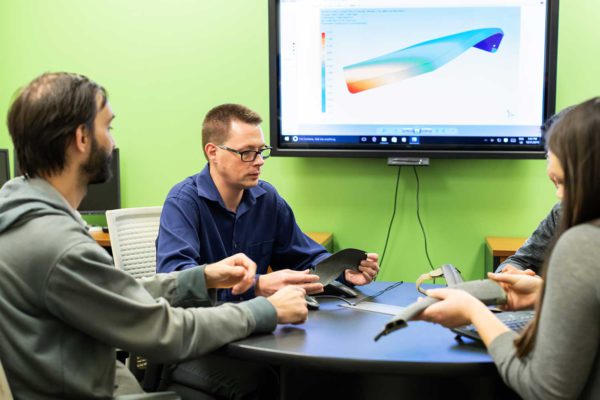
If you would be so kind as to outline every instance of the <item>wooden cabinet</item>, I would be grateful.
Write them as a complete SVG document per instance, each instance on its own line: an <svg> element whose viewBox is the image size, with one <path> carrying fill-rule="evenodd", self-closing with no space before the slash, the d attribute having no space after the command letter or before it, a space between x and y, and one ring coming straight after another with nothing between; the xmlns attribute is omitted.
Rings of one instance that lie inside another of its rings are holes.
<svg viewBox="0 0 600 400"><path fill-rule="evenodd" d="M527 238L523 237L493 237L489 236L485 238L486 245L485 252L485 269L484 276L489 272L493 272L508 257L514 254L523 244Z"/></svg>

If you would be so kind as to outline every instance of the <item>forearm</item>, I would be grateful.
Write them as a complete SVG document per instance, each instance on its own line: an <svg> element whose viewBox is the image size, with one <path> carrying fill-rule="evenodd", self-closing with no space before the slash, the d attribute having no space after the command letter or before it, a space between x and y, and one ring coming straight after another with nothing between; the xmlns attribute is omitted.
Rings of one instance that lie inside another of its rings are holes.
<svg viewBox="0 0 600 400"><path fill-rule="evenodd" d="M510 329L505 325L481 302L477 302L472 305L471 318L471 322L476 328L482 340L487 347L499 336Z"/></svg>
<svg viewBox="0 0 600 400"><path fill-rule="evenodd" d="M230 341L244 337L253 332L267 332L275 328L277 315L274 307L265 299L261 298L242 304L216 308L178 308L170 306L164 298L155 299L137 280L108 264L107 257L100 253L96 245L85 244L64 255L49 273L44 292L48 310L70 326L107 344L146 355L158 361L171 361L194 357L214 349ZM208 290L201 285L204 281L203 268L157 278L171 300L183 306L193 305Z"/></svg>
<svg viewBox="0 0 600 400"><path fill-rule="evenodd" d="M149 277L144 277L137 280L155 299L161 297L168 301L171 305L187 307L193 306L200 307L204 307L213 305L216 298L216 290L209 290L206 283L204 272L206 266L200 266L180 272L174 272L166 274L159 274Z"/></svg>
<svg viewBox="0 0 600 400"><path fill-rule="evenodd" d="M204 308L175 308L161 310L157 308L138 319L139 334L134 336L126 335L121 335L119 339L124 341L119 347L134 351L155 361L162 362L172 362L196 357L216 349L232 341L245 337L254 332L264 333L271 332L277 325L277 315L273 306L265 298L258 298L241 304L233 304L229 303L218 307Z"/></svg>

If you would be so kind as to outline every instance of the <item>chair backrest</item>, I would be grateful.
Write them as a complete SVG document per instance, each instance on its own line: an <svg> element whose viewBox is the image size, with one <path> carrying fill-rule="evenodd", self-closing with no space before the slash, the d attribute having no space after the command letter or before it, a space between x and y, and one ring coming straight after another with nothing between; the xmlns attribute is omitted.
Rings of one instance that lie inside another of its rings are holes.
<svg viewBox="0 0 600 400"><path fill-rule="evenodd" d="M13 400L13 399L3 367L1 361L0 364L0 399L5 400Z"/></svg>
<svg viewBox="0 0 600 400"><path fill-rule="evenodd" d="M127 272L136 278L154 275L156 268L156 256L155 241L158 234L160 218L162 207L142 207L140 208L130 208L114 210L107 210L106 215L115 266Z"/></svg>

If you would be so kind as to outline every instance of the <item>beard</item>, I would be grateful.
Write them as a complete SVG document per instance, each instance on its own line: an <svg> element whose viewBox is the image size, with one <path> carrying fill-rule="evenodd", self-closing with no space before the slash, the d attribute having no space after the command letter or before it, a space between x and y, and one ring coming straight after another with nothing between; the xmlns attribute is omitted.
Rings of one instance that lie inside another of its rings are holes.
<svg viewBox="0 0 600 400"><path fill-rule="evenodd" d="M103 149L101 149L96 139L95 134L92 137L92 143L90 155L86 163L81 166L82 171L88 179L88 184L104 183L112 178L112 172L110 167L112 159L112 150L109 154Z"/></svg>

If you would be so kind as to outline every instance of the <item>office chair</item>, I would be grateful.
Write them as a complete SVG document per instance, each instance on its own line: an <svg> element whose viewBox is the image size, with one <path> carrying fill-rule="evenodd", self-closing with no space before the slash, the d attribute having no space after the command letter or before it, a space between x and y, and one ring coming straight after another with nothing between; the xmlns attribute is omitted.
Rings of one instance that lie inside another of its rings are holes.
<svg viewBox="0 0 600 400"><path fill-rule="evenodd" d="M156 262L155 241L158 234L159 224L162 207L152 207L129 208L106 211L107 222L115 267L123 270L136 278L151 276L156 273ZM154 390L160 377L160 365L149 368L146 358L131 354L129 358L129 368L139 381L143 379L142 385L145 390Z"/></svg>
<svg viewBox="0 0 600 400"><path fill-rule="evenodd" d="M151 207L129 208L106 211L106 215L115 267L123 270L136 278L148 277L156 274L156 252L155 243L158 233L162 206ZM145 358L131 354L129 364L130 370L140 380L143 390L154 391L158 389L159 385L166 386L166 390L172 390L176 389L178 393L182 393L183 398L206 399L214 399L212 396L202 393L170 379L169 374L169 369L162 365L148 362Z"/></svg>
<svg viewBox="0 0 600 400"><path fill-rule="evenodd" d="M158 234L159 224L162 207L152 207L130 208L106 211L107 221L115 266L127 272L135 278L150 276L156 274L156 258L155 241Z"/></svg>

